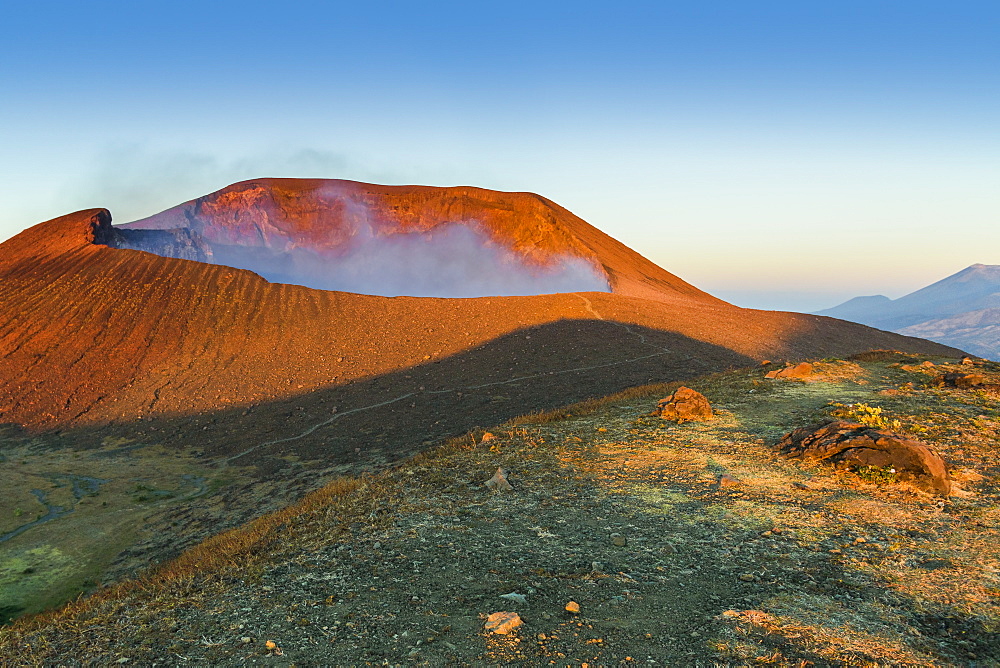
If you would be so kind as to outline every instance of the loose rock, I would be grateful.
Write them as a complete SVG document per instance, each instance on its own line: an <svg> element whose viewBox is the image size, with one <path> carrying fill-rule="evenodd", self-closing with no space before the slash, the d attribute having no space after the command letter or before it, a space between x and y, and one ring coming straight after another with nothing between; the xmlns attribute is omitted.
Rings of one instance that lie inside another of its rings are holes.
<svg viewBox="0 0 1000 668"><path fill-rule="evenodd" d="M485 626L485 630L498 634L504 635L509 633L516 628L522 625L523 621L517 613L502 611L491 613L488 617Z"/></svg>
<svg viewBox="0 0 1000 668"><path fill-rule="evenodd" d="M803 362L796 365L790 365L783 368L771 371L765 374L765 378L772 379L804 378L812 375L814 370L813 365L807 362Z"/></svg>
<svg viewBox="0 0 1000 668"><path fill-rule="evenodd" d="M669 396L659 401L651 415L682 423L686 421L705 421L713 418L713 413L710 404L705 396L692 389L682 386Z"/></svg>
<svg viewBox="0 0 1000 668"><path fill-rule="evenodd" d="M969 374L958 372L951 372L939 375L930 381L931 386L938 387L970 388L980 386L986 384L986 378L980 374Z"/></svg>
<svg viewBox="0 0 1000 668"><path fill-rule="evenodd" d="M837 466L855 469L868 466L892 470L900 480L906 480L929 492L946 495L950 494L952 486L945 461L927 445L905 437L878 430L858 423L843 421L836 421L827 424L796 429L782 438L778 445L779 451L787 457L809 461L825 461Z"/></svg>
<svg viewBox="0 0 1000 668"><path fill-rule="evenodd" d="M513 488L508 481L506 472L499 466L497 470L492 478L485 483L485 486L495 492L502 492L513 491Z"/></svg>
<svg viewBox="0 0 1000 668"><path fill-rule="evenodd" d="M734 487L740 487L743 483L739 478L727 473L719 475L718 482L719 488Z"/></svg>

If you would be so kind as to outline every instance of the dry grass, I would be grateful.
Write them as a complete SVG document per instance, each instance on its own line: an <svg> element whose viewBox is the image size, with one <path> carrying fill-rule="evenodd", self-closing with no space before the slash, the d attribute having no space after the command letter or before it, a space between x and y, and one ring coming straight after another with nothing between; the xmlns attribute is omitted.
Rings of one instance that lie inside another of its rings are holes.
<svg viewBox="0 0 1000 668"><path fill-rule="evenodd" d="M57 656L112 656L87 649L123 631L152 654L178 641L167 632L153 631L163 618L204 625L256 594L255 580L273 578L278 564L290 564L283 587L310 577L319 555L347 550L346 578L359 578L371 550L406 553L419 549L476 582L504 578L503 553L477 571L468 558L452 562L455 554L471 555L497 531L508 550L554 564L536 571L557 612L570 596L583 601L589 618L527 616L532 632L500 639L461 625L454 611L451 623L438 622L430 636L451 637L454 649L421 649L429 657L461 657L487 663L589 661L612 664L643 651L675 665L689 660L737 665L996 665L1000 635L1000 492L995 454L1000 437L1000 404L976 391L916 390L889 396L877 393L907 384L919 371L907 371L888 355L873 361L823 362L821 383L762 383L763 369L741 370L687 382L715 402L717 420L678 426L647 416L655 401L678 385L649 385L548 413L527 416L486 433L477 429L379 475L333 481L295 505L208 540L141 579L104 590L45 615L21 620L0 632L0 659L12 664L47 663ZM774 454L772 436L857 397L882 402L886 415L899 420L943 452L959 474L965 491L945 504L906 487L871 483L851 473L785 461ZM638 547L626 554L603 542L592 548L594 561L634 560L607 574L575 567L563 557L586 544L594 521L625 527ZM481 485L498 465L511 470L516 491L512 497L484 494ZM328 619L372 619L378 630L391 621L358 598L348 618L330 607ZM231 646L221 642L209 648L185 646L204 662L237 662ZM602 604L588 593L613 585L628 612L599 613ZM361 662L359 649L329 647L331 663ZM411 591L437 591L458 577L418 580ZM651 644L621 619L661 629ZM369 571L388 583L391 561L373 559ZM436 616L407 616L400 608L392 614L413 624L432 623ZM435 615L455 607L462 597L434 602ZM685 582L705 597L677 599ZM717 484L723 472L742 481L731 488ZM370 591L361 579L351 591ZM369 630L371 639L391 632ZM639 587L636 578L658 583Z"/></svg>

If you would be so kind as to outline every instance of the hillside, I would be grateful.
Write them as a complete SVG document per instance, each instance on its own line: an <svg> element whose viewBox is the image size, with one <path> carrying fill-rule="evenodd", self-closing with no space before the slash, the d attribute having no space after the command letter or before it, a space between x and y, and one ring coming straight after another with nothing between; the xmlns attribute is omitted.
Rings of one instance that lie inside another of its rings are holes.
<svg viewBox="0 0 1000 668"><path fill-rule="evenodd" d="M842 356L877 348L955 356L956 349L819 316L740 309L705 294L547 200L527 193L495 193L472 188L383 187L343 182L264 180L239 184L155 217L161 229L116 229L107 210L89 210L41 223L0 245L0 455L10 464L0 468L7 514L0 528L0 571L10 574L0 593L0 616L35 612L174 555L198 540L295 501L335 476L378 470L475 427L491 427L528 411L545 410L650 382L671 381L772 360ZM365 205L367 226L391 236L475 219L480 242L532 270L569 255L598 268L610 290L464 299L374 296L270 282L249 270L117 246L140 237L150 250L232 247L234 240L270 239L268 250L290 245L320 254L319 242L358 222L333 215L346 196ZM246 223L234 237L216 237L237 223ZM317 197L328 185L342 194Z"/></svg>
<svg viewBox="0 0 1000 668"><path fill-rule="evenodd" d="M972 666L1000 662L1000 489L995 451L1000 432L1000 401L995 391L933 388L938 374L975 372L997 387L1000 366L885 353L821 362L802 380L765 380L766 367L690 379L687 383L711 399L716 419L679 425L648 414L672 385L651 386L468 434L375 476L337 479L289 508L207 541L142 580L113 587L47 616L22 620L0 632L0 656L8 666L53 662L156 665L479 664L703 665L708 664ZM930 445L947 459L955 487L948 499L930 497L883 472L853 472L779 458L773 446L784 432L845 411L869 420L898 421L897 429ZM523 624L503 635L485 629L489 614L517 612ZM512 492L493 492L483 486L499 465L508 471Z"/></svg>
<svg viewBox="0 0 1000 668"><path fill-rule="evenodd" d="M261 179L238 183L156 215L118 228L113 245L254 270L275 282L286 282L324 289L394 296L493 296L505 294L502 279L491 285L502 292L468 293L468 284L482 280L484 274L511 274L522 268L521 283L546 283L547 276L569 262L580 285L571 289L536 290L523 284L515 294L538 294L548 292L611 291L617 294L655 299L679 295L708 303L719 301L661 268L553 202L532 193L506 193L471 187L384 186L339 180L297 179ZM432 286L433 295L419 290ZM410 270L396 277L402 268Z"/></svg>
<svg viewBox="0 0 1000 668"><path fill-rule="evenodd" d="M955 274L907 295L894 300L881 295L855 298L833 308L818 312L819 315L840 318L912 336L918 336L961 348L973 354L992 359L1000 359L1000 266L975 264Z"/></svg>

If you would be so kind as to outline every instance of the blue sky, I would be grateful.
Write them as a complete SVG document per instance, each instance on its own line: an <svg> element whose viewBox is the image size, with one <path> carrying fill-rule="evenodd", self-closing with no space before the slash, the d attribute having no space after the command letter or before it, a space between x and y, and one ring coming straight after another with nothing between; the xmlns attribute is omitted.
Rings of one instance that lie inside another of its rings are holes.
<svg viewBox="0 0 1000 668"><path fill-rule="evenodd" d="M235 3L3 2L4 37L0 50L0 240L42 220L83 208L105 206L124 223L249 177L278 176L345 178L382 183L460 184L537 192L556 201L690 282L743 306L813 310L859 294L902 295L976 262L1000 265L1000 3L959 1L566 3L252 2Z"/></svg>

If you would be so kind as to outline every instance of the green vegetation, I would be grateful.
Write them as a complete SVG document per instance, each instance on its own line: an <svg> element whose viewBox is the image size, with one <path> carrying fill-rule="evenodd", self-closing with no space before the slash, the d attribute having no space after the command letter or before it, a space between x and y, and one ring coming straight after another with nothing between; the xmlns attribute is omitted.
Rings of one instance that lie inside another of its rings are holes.
<svg viewBox="0 0 1000 668"><path fill-rule="evenodd" d="M897 419L890 419L885 416L881 407L869 405L865 403L846 405L836 402L830 404L835 407L833 415L853 420L870 427L897 432L902 429L902 423Z"/></svg>
<svg viewBox="0 0 1000 668"><path fill-rule="evenodd" d="M896 469L890 467L868 466L862 466L856 471L859 477L868 482L875 484L891 484L897 482L898 478Z"/></svg>

